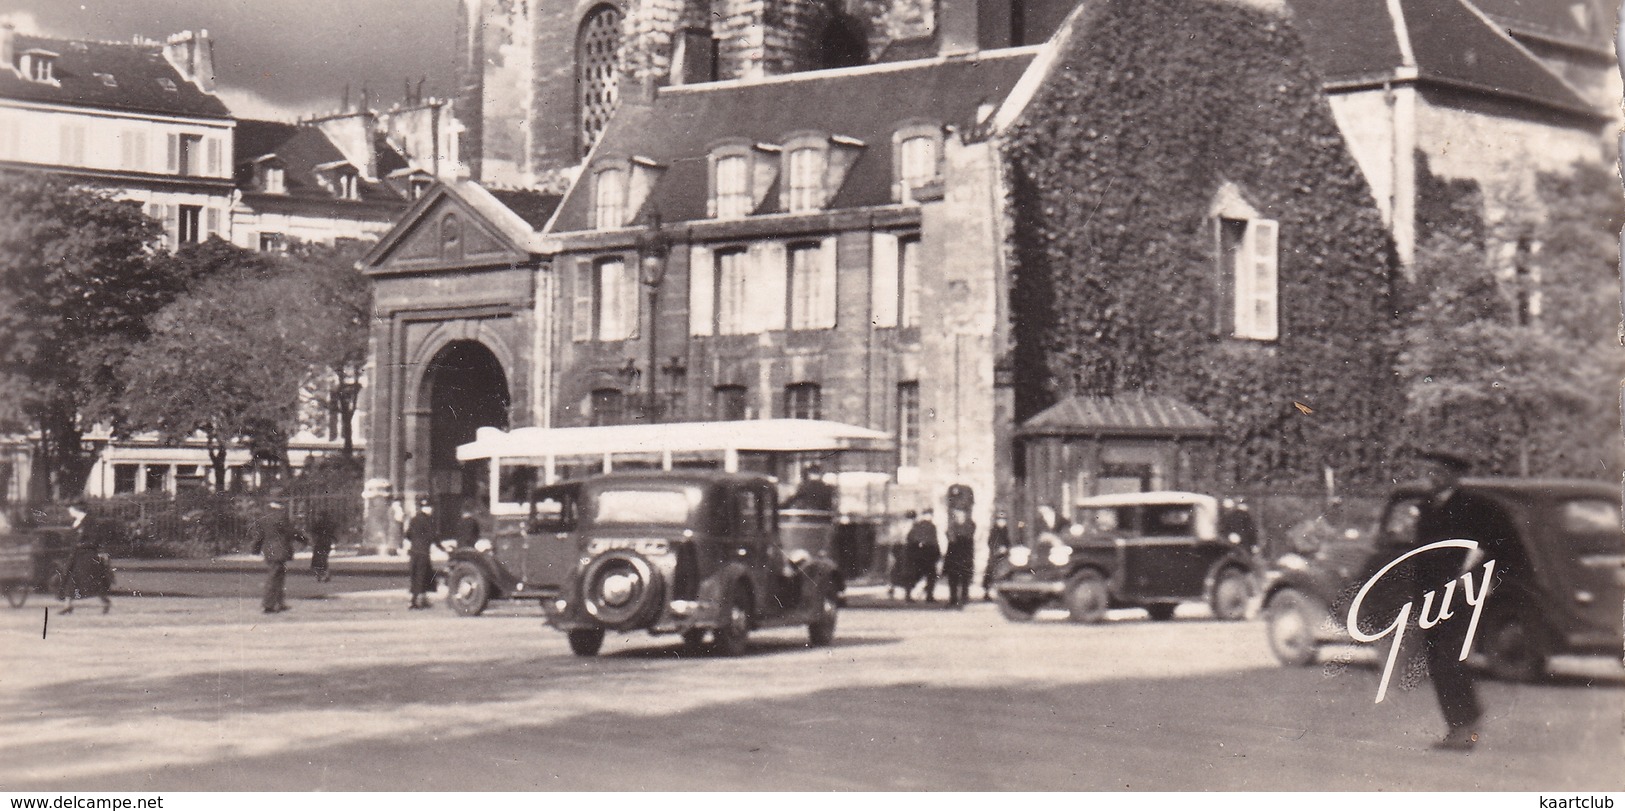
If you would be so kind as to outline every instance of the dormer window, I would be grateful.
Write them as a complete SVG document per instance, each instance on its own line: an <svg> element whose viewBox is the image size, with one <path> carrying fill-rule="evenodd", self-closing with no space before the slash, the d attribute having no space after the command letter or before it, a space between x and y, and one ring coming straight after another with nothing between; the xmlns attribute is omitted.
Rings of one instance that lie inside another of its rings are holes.
<svg viewBox="0 0 1625 811"><path fill-rule="evenodd" d="M939 138L932 134L911 134L898 140L896 152L899 200L912 200L916 189L935 182L939 179Z"/></svg>
<svg viewBox="0 0 1625 811"><path fill-rule="evenodd" d="M264 166L262 183L264 192L280 194L286 192L285 179L285 170L279 166Z"/></svg>
<svg viewBox="0 0 1625 811"><path fill-rule="evenodd" d="M595 228L602 229L619 228L625 225L627 217L626 204L627 174L625 170L618 168L600 170L594 175L593 192L593 224Z"/></svg>
<svg viewBox="0 0 1625 811"><path fill-rule="evenodd" d="M359 200L358 187L358 178L354 173L342 172L337 175L337 194L341 199L350 200Z"/></svg>
<svg viewBox="0 0 1625 811"><path fill-rule="evenodd" d="M118 88L118 83L116 78L113 74L97 72L92 75L101 82L105 87L114 88Z"/></svg>
<svg viewBox="0 0 1625 811"><path fill-rule="evenodd" d="M56 84L57 80L54 74L54 64L59 54L48 51L36 49L31 49L21 54L19 67L24 76L35 82Z"/></svg>
<svg viewBox="0 0 1625 811"><path fill-rule="evenodd" d="M719 218L739 218L748 216L754 207L750 184L749 159L744 155L724 155L714 161L714 184L715 216Z"/></svg>
<svg viewBox="0 0 1625 811"><path fill-rule="evenodd" d="M173 93L178 92L177 84L172 80L166 77L161 77L156 80L159 85L164 91Z"/></svg>
<svg viewBox="0 0 1625 811"><path fill-rule="evenodd" d="M823 150L812 147L803 147L790 150L786 161L787 181L786 210L790 212L801 212L817 210L822 207L824 200L824 178L825 158Z"/></svg>
<svg viewBox="0 0 1625 811"><path fill-rule="evenodd" d="M339 199L346 200L359 200L359 187L358 174L352 165L344 161L329 162L315 167L322 182L329 192Z"/></svg>
<svg viewBox="0 0 1625 811"><path fill-rule="evenodd" d="M414 201L421 199L432 185L432 180L425 177L414 177L410 182L409 191L410 199Z"/></svg>

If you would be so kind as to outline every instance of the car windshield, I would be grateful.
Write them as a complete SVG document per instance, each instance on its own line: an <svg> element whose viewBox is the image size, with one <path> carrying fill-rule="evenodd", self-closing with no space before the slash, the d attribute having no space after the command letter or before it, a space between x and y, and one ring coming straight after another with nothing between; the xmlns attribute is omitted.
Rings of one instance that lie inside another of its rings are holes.
<svg viewBox="0 0 1625 811"><path fill-rule="evenodd" d="M595 525L689 524L692 508L699 502L699 492L695 490L650 489L612 489L599 492L596 498L596 506L592 520Z"/></svg>

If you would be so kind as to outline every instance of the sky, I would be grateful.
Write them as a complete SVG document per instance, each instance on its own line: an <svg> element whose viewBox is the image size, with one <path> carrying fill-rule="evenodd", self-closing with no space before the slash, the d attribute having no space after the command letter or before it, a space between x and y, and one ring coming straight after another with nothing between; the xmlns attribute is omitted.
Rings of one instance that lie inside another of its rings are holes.
<svg viewBox="0 0 1625 811"><path fill-rule="evenodd" d="M376 107L400 100L404 81L425 78L424 95L450 96L454 90L454 47L457 0L0 0L0 21L11 21L20 32L67 38L127 41L138 35L157 40L184 30L207 29L214 41L217 80L222 98L238 116L283 119L338 110L347 84L354 105L365 82Z"/></svg>

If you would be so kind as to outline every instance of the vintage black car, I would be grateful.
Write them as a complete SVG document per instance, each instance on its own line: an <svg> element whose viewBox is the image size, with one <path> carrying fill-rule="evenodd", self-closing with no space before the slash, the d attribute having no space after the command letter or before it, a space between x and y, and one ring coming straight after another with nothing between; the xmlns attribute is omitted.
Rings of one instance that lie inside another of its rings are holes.
<svg viewBox="0 0 1625 811"><path fill-rule="evenodd" d="M1218 619L1234 620L1244 617L1255 588L1257 534L1256 524L1244 505L1205 494L1181 492L1147 492L1090 497L1079 501L1069 524L1039 534L1034 544L1012 547L1002 571L996 577L996 599L1003 615L1011 621L1029 621L1039 609L1051 606L1066 608L1073 622L1099 622L1112 607L1144 607L1154 620L1170 620L1180 602L1207 600Z"/></svg>
<svg viewBox="0 0 1625 811"><path fill-rule="evenodd" d="M1511 545L1489 552L1506 574L1490 592L1473 646L1491 673L1511 680L1530 680L1544 675L1551 655L1600 653L1620 658L1622 649L1622 608L1625 604L1625 535L1621 529L1620 494L1616 485L1576 480L1465 479L1457 487L1489 505L1498 513L1490 519ZM1322 644L1352 642L1345 625L1351 600L1363 584L1390 562L1416 547L1415 528L1418 505L1429 495L1420 485L1398 487L1390 496L1375 530L1338 543L1328 543L1311 554L1286 554L1267 572L1264 602L1269 644L1278 659L1289 666L1314 663Z"/></svg>
<svg viewBox="0 0 1625 811"><path fill-rule="evenodd" d="M774 481L758 476L710 472L652 472L603 475L580 483L576 532L581 553L556 601L548 603L549 623L567 633L572 651L584 657L598 654L607 631L645 630L653 634L680 633L687 649L702 650L708 641L723 656L743 653L752 629L804 625L814 646L832 644L838 611L836 566L829 554L830 515L801 511L788 515L779 511Z"/></svg>
<svg viewBox="0 0 1625 811"><path fill-rule="evenodd" d="M483 612L492 599L545 600L556 597L579 556L576 529L581 483L571 482L535 488L524 515L496 515L490 539L471 546L458 546L449 553L444 575L448 588L448 605L458 614L475 617Z"/></svg>

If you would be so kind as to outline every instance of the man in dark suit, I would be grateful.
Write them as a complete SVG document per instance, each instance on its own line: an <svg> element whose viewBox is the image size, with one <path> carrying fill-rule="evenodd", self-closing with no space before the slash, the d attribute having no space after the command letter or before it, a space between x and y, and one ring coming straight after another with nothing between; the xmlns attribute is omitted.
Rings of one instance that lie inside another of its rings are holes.
<svg viewBox="0 0 1625 811"><path fill-rule="evenodd" d="M1443 540L1462 539L1476 541L1480 548L1472 550L1449 548L1430 551L1414 559L1412 597L1420 607L1424 592L1439 589L1470 570L1481 576L1480 563L1507 547L1509 529L1497 505L1460 490L1459 483L1471 465L1466 458L1453 452L1433 451L1418 455L1424 467L1423 478L1431 494L1419 507L1416 526L1417 547ZM1457 751L1470 751L1479 739L1478 723L1484 713L1477 696L1475 673L1461 657L1469 624L1466 614L1458 612L1456 616L1423 631L1423 643L1430 677L1447 729L1445 737L1435 744L1435 748ZM1484 587L1475 581L1474 589Z"/></svg>
<svg viewBox="0 0 1625 811"><path fill-rule="evenodd" d="M68 604L59 614L72 614L75 599L97 596L103 604L103 614L110 612L111 604L109 594L112 576L103 554L105 547L114 540L117 530L109 520L91 515L84 504L76 503L68 507L75 536L75 546L66 565L63 588Z"/></svg>
<svg viewBox="0 0 1625 811"><path fill-rule="evenodd" d="M289 610L285 597L286 563L293 558L295 545L308 543L303 535L295 528L286 508L285 501L280 493L273 491L266 505L267 511L254 526L254 536L251 552L261 554L267 566L267 572L262 601L262 611L268 615Z"/></svg>
<svg viewBox="0 0 1625 811"><path fill-rule="evenodd" d="M440 536L438 522L434 515L431 501L426 497L421 497L418 502L418 511L407 524L406 533L408 545L409 573L409 587L411 594L411 609L429 609L432 604L428 598L428 593L434 590L434 574L431 562L431 548L437 547L444 549Z"/></svg>
<svg viewBox="0 0 1625 811"><path fill-rule="evenodd" d="M910 563L911 581L905 591L905 600L912 602L912 588L923 578L925 582L924 594L927 602L933 602L938 576L938 564L941 559L942 552L938 537L938 531L932 520L934 511L929 508L920 511L916 523L910 528L906 540L906 548Z"/></svg>

